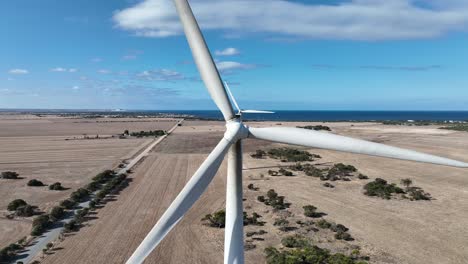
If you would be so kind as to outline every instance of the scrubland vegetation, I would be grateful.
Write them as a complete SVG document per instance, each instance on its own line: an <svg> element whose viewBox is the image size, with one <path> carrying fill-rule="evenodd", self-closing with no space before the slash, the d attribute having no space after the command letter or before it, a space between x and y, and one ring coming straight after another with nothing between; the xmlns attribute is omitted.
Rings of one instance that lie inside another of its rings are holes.
<svg viewBox="0 0 468 264"><path fill-rule="evenodd" d="M301 128L305 129L318 131L322 130L327 131L332 131L330 127L322 125L308 125L306 126L299 126L296 128Z"/></svg>
<svg viewBox="0 0 468 264"><path fill-rule="evenodd" d="M380 178L378 178L373 181L368 183L364 187L364 194L370 196L374 196L379 197L385 199L390 199L398 195L405 199L416 200L431 200L432 198L430 194L425 192L420 187L411 186L413 182L409 179L404 179L400 182L407 187L404 189L399 187L394 183L389 184L387 181Z"/></svg>
<svg viewBox="0 0 468 264"><path fill-rule="evenodd" d="M0 176L1 176L0 178L7 179L19 179L19 174L17 172L11 171L6 171L2 172Z"/></svg>
<svg viewBox="0 0 468 264"><path fill-rule="evenodd" d="M153 130L155 131L149 130L151 131L147 131L131 132L129 135L135 137L141 138L142 137L157 137L166 135L166 131L162 130ZM124 133L124 135L126 134L128 135L128 131L127 129Z"/></svg>

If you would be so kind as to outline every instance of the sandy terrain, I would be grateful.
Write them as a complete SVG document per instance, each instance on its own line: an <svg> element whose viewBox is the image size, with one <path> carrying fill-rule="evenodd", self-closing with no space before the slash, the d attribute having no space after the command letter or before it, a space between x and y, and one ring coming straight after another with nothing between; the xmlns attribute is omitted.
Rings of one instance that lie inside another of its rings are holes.
<svg viewBox="0 0 468 264"><path fill-rule="evenodd" d="M267 148L273 146L266 142L245 140L244 187L253 182L263 195L271 187L293 204L289 210L296 216L302 215L301 206L311 203L328 214L325 218L346 225L356 240L350 244L361 246L363 254L371 255L371 263L468 263L468 253L466 249L468 233L468 210L467 171L460 169L312 149L311 152L322 155L322 159L316 162L329 164L340 162L354 165L371 179L378 177L397 183L403 178L412 178L415 184L430 193L435 199L431 201L412 202L407 200L385 200L363 196L361 187L369 181L354 179L350 182L335 182L336 189L324 188L320 180L299 174L295 177L259 177L268 170L285 164L274 160L254 160L247 154L258 148ZM221 123L211 122L187 122L159 145L131 176L134 180L120 195L118 199L97 212L98 220L93 220L84 228L58 245L62 249L46 257L42 263L122 263L128 258L222 135L223 128ZM146 263L202 263L221 263L223 258L223 230L211 228L201 225L200 220L204 215L224 207L225 163L223 165L207 191L186 216L150 256ZM468 133L457 132L443 133L432 127L423 132L400 127L366 123L326 123L337 133L446 156L468 161ZM257 248L246 252L247 263L264 263L263 249L267 246L278 246L281 237L286 235L267 223L263 229L268 231L264 241L255 241ZM270 222L273 217L255 198L258 194L245 189L247 212L255 211L263 215L265 221ZM269 123L258 123L250 125L262 126L276 125ZM328 241L323 241L325 248Z"/></svg>
<svg viewBox="0 0 468 264"><path fill-rule="evenodd" d="M10 180L0 179L0 248L30 233L32 218L11 221L4 219L7 204L14 199L20 198L33 205L38 206L41 211L46 211L68 196L73 191L89 182L94 175L103 170L115 167L123 160L132 157L153 140L151 139L120 139L116 138L80 140L64 140L75 137L82 137L82 133L107 134L121 133L125 129L133 130L168 129L176 123L171 120L163 121L150 119L137 122L117 122L114 118L111 123L96 123L96 120L90 119L39 118L29 119L23 116L19 120L18 116L10 117L0 114L0 171L12 170L18 172L23 179L17 180ZM46 187L29 187L25 184L31 179L38 179L47 185L56 182L61 182L63 186L70 189L64 191L51 191ZM78 123L85 120L87 123Z"/></svg>

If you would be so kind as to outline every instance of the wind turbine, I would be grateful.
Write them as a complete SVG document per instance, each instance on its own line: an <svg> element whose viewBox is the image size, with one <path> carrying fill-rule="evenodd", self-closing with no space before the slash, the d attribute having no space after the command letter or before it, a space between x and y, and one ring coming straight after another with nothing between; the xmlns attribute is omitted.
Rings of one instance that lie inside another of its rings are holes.
<svg viewBox="0 0 468 264"><path fill-rule="evenodd" d="M174 0L179 15L183 25L186 36L202 79L217 106L222 113L226 122L226 132L221 140L209 155L139 246L127 262L127 264L142 263L199 198L206 189L216 174L227 152L228 155L226 205L225 241L224 250L224 264L244 264L243 210L242 199L242 139L251 138L289 144L383 157L436 164L457 167L468 168L468 163L371 142L327 133L296 128L279 127L261 128L249 127L242 122L241 113L235 114L220 76L215 64L187 0Z"/></svg>

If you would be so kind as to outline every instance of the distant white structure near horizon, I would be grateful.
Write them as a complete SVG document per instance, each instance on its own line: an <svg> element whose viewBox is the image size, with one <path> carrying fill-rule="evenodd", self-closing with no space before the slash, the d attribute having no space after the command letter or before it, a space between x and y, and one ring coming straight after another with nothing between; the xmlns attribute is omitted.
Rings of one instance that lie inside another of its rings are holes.
<svg viewBox="0 0 468 264"><path fill-rule="evenodd" d="M228 154L225 237L224 252L224 264L244 264L243 206L242 195L242 139L251 138L289 144L361 154L450 166L468 168L468 163L367 141L337 135L330 133L314 131L291 127L277 127L261 128L249 127L242 122L242 110L236 105L239 111L236 115L233 110L232 105L215 64L187 0L174 0L176 7L184 28L187 39L200 74L212 98L222 113L226 122L226 131L222 139L206 159L129 259L126 264L142 263L199 198L206 189L216 174L226 154ZM235 100L231 94L231 99Z"/></svg>

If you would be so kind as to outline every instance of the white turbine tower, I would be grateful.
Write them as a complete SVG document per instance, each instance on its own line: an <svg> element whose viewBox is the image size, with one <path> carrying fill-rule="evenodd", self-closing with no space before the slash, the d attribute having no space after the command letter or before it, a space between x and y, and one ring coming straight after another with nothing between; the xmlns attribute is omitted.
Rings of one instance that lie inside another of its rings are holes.
<svg viewBox="0 0 468 264"><path fill-rule="evenodd" d="M242 184L242 149L241 140L251 138L289 144L376 156L429 163L450 166L468 168L468 163L380 144L327 133L295 128L278 127L264 128L247 127L242 121L240 108L239 114L235 114L228 96L215 64L187 0L174 0L179 15L196 64L203 80L212 98L222 113L226 122L226 131L223 138L209 155L129 259L126 264L142 263L199 198L213 179L224 158L228 152L227 190L226 197L226 217L224 255L224 263L229 264L233 263L240 264L244 263Z"/></svg>

